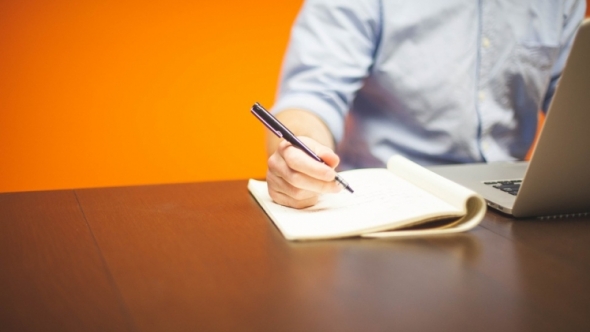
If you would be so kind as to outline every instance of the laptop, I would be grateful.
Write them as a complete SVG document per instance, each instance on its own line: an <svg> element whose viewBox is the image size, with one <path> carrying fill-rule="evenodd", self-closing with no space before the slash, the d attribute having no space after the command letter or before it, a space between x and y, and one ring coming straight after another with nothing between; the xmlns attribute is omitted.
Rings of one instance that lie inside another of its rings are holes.
<svg viewBox="0 0 590 332"><path fill-rule="evenodd" d="M483 196L491 207L515 217L537 217L571 215L587 215L590 211L590 20L586 19L580 28L575 38L572 50L548 111L544 124L530 162L510 162L439 166L429 167L432 171L475 191Z"/></svg>

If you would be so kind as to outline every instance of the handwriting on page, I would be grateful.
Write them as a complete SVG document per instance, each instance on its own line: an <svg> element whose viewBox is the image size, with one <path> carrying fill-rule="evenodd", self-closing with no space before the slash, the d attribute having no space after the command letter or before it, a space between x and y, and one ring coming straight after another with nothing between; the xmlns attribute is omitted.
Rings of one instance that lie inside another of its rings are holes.
<svg viewBox="0 0 590 332"><path fill-rule="evenodd" d="M430 195L424 191L410 184L386 170L382 170L381 172L359 173L361 175L357 180L354 172L350 174L350 181L354 181L356 188L354 195L344 195L344 192L334 195L326 195L322 197L320 203L316 206L309 210L320 209L325 205L331 209L340 208L351 208L356 206L371 205L379 206L379 210L385 207L392 208L399 208L406 207L414 210L416 204L421 205L425 203L431 203Z"/></svg>
<svg viewBox="0 0 590 332"><path fill-rule="evenodd" d="M338 227L334 224L358 223L362 222L367 225L374 224L381 224L385 221L410 219L418 214L426 214L430 212L451 211L457 211L452 206L403 180L386 170L379 171L373 170L369 172L347 172L347 179L349 183L354 184L355 192L351 194L343 191L337 194L323 195L315 206L301 210L280 207L285 222L290 223L306 224L310 227Z"/></svg>

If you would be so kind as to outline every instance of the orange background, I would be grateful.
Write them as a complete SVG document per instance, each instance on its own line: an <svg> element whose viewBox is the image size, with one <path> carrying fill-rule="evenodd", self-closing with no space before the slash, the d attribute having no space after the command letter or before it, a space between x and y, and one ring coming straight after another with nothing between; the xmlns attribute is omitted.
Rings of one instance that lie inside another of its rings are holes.
<svg viewBox="0 0 590 332"><path fill-rule="evenodd" d="M252 103L257 100L268 106L272 105L281 61L291 25L303 0L273 1L268 0L194 1L171 0L164 2L139 1L21 0L0 1L0 192L232 179L264 176L266 160L263 145L264 129L248 111Z"/></svg>
<svg viewBox="0 0 590 332"><path fill-rule="evenodd" d="M221 1L140 1L21 0L0 2L0 192L232 179L265 176L264 128L248 111L255 100L269 106L273 103L281 63L291 26L302 1L241 0Z"/></svg>

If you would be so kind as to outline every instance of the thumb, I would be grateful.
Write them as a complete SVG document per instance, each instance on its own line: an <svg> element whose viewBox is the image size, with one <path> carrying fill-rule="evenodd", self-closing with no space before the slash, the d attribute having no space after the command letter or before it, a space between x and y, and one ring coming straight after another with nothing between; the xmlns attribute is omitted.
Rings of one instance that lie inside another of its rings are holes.
<svg viewBox="0 0 590 332"><path fill-rule="evenodd" d="M337 167L340 161L339 157L333 150L326 146L308 137L302 136L301 135L300 139L310 148L329 166L333 169Z"/></svg>

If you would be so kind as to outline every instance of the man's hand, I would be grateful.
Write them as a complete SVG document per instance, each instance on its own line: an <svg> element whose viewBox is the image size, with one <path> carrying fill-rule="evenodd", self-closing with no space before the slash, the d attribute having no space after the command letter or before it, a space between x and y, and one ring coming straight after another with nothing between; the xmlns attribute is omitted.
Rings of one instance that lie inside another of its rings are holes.
<svg viewBox="0 0 590 332"><path fill-rule="evenodd" d="M300 139L321 158L326 162L326 164L316 161L304 152L285 141L280 142L276 150L268 159L268 169L266 177L271 198L278 204L296 208L303 208L311 206L317 203L320 194L340 192L341 188L334 180L336 173L334 169L339 164L339 158L331 149L310 138L301 136Z"/></svg>

